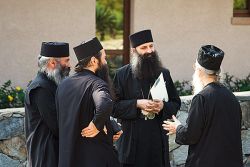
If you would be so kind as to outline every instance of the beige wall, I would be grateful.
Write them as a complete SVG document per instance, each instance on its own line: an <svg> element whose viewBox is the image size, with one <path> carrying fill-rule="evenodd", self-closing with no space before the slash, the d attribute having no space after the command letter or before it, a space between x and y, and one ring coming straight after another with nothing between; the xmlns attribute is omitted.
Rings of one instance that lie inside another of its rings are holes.
<svg viewBox="0 0 250 167"><path fill-rule="evenodd" d="M72 65L75 65L76 59L72 48L80 43L84 40L91 38L95 35L95 1L93 0L46 0L10 0L6 1L0 0L0 40L1 38L0 47L0 85L4 82L10 79L14 85L19 85L23 87L35 76L37 69L37 57L40 51L41 41L65 41L70 43L70 51L72 59Z"/></svg>
<svg viewBox="0 0 250 167"><path fill-rule="evenodd" d="M241 78L246 77L250 71L250 34L250 25L240 26L231 24L233 0L212 0L208 1L192 0L185 1L183 0L132 0L131 32L133 32L148 28L152 29L155 42L157 48L165 66L171 70L173 80L191 80L191 76L193 72L192 65L197 55L198 50L202 44L212 44L216 45L224 50L226 54L223 63L223 70ZM74 0L70 1L64 0L48 0L38 1L24 0L20 1L12 0L0 1L0 60L0 85L9 79L12 80L14 85L19 85L23 87L35 76L37 69L37 56L40 50L41 41L66 41L70 43L70 49L72 60L72 65L75 66L76 60L72 47L78 44L83 40L88 39L95 35L95 0Z"/></svg>
<svg viewBox="0 0 250 167"><path fill-rule="evenodd" d="M223 63L223 67L224 71L241 78L246 77L250 72L250 25L240 26L231 24L231 19L233 11L233 0L211 0L207 1L201 0L132 0L132 21L131 32L133 32L148 28L152 29L155 43L159 53L166 67L170 69L174 81L175 80L190 80L193 72L192 65L194 62L201 45L208 44L213 44L221 48L225 51L225 57Z"/></svg>

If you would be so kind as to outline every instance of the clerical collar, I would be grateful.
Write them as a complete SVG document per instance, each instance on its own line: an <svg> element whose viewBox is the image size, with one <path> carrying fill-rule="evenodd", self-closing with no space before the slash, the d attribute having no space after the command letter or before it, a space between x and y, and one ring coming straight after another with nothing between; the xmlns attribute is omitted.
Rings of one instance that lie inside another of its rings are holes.
<svg viewBox="0 0 250 167"><path fill-rule="evenodd" d="M203 89L208 86L211 85L216 85L220 86L222 84L217 81L212 81L214 82L211 82L206 85L205 85Z"/></svg>
<svg viewBox="0 0 250 167"><path fill-rule="evenodd" d="M84 67L83 71L84 71L91 74L95 75L96 74L92 71L88 69L85 69Z"/></svg>

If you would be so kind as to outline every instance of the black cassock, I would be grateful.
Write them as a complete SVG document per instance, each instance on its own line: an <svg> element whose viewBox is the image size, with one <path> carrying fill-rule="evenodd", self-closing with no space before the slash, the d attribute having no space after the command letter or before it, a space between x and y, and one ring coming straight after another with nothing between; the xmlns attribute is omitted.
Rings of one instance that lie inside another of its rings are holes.
<svg viewBox="0 0 250 167"><path fill-rule="evenodd" d="M117 145L119 156L119 161L123 164L130 164L135 166L152 167L162 167L160 166L168 167L170 166L169 161L169 154L168 137L162 127L163 120L170 118L177 113L180 106L180 99L177 93L170 75L170 72L166 69L162 69L162 71L169 97L169 101L164 103L163 109L153 120L143 118L139 109L137 109L136 104L137 99L146 99L148 98L150 86L152 86L157 78L151 81L144 80L140 80L134 77L131 69L131 65L127 65L117 70L114 80L114 85L117 98L114 107L113 112L113 116L117 118L121 119L123 133L119 140L118 139Z"/></svg>
<svg viewBox="0 0 250 167"><path fill-rule="evenodd" d="M186 126L181 125L177 127L176 138L176 143L184 145L189 145L189 149L188 156L186 162L186 167L242 167L242 156L241 133L241 110L239 102L233 94L223 86L217 83L210 83L199 93L193 98L189 112Z"/></svg>
<svg viewBox="0 0 250 167"><path fill-rule="evenodd" d="M57 86L54 82L47 78L45 74L39 72L36 77L27 88L25 96L25 131L29 165L31 167L56 167L58 164L58 130L57 117L55 103L55 95Z"/></svg>
<svg viewBox="0 0 250 167"><path fill-rule="evenodd" d="M56 103L58 115L59 131L59 167L119 167L117 155L114 150L112 140L112 132L109 118L113 107L113 104L108 87L104 81L99 78L92 72L88 70L84 70L83 72L77 73L63 81L58 87L56 95ZM96 137L92 138L81 137L81 131L88 126L91 121L93 122L99 131L100 131ZM107 136L103 130L105 124L107 126L108 134Z"/></svg>

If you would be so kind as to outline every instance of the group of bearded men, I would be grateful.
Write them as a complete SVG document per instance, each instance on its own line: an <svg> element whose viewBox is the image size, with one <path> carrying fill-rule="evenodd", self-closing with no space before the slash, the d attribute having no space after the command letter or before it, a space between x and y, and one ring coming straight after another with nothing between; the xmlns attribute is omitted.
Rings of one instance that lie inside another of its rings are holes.
<svg viewBox="0 0 250 167"><path fill-rule="evenodd" d="M73 48L78 61L74 68L75 73L69 76L70 70L69 44L65 42L42 42L41 50L38 59L38 70L37 75L28 86L25 95L25 130L28 155L28 167L35 167L170 167L168 137L172 134L176 134L175 142L181 145L190 145L185 167L242 167L241 128L241 109L238 101L234 95L220 83L221 64L225 53L219 48L213 45L204 45L199 49L197 58L194 63L193 85L194 95L190 106L188 117L185 124L181 124L179 120L175 117L181 105L181 101L171 77L169 69L164 67L156 50L151 30L142 30L129 36L131 47L130 63L118 69L112 81L109 76L109 70L107 65L106 54L99 40L95 37ZM153 99L150 90L161 73L165 83L168 99Z"/></svg>

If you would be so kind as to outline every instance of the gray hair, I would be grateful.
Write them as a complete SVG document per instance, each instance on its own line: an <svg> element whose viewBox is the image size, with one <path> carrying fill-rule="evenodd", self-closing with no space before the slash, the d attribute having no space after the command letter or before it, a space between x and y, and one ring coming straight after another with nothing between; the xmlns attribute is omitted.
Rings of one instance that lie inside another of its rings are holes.
<svg viewBox="0 0 250 167"><path fill-rule="evenodd" d="M138 55L139 57L138 53L134 52L130 55L130 62L132 69L133 73L137 73L136 72L137 69L136 69L139 59Z"/></svg>
<svg viewBox="0 0 250 167"><path fill-rule="evenodd" d="M221 69L217 70L218 71L213 70L209 70L203 67L199 64L197 60L196 59L195 66L196 68L200 69L206 73L208 75L214 75L219 76L221 71Z"/></svg>
<svg viewBox="0 0 250 167"><path fill-rule="evenodd" d="M58 63L60 60L60 58L47 57L40 55L38 57L38 62L39 72L46 73L48 72L47 67L48 63L50 59L55 59Z"/></svg>
<svg viewBox="0 0 250 167"><path fill-rule="evenodd" d="M60 83L63 78L60 74L60 72L62 69L60 64L59 62L54 70L51 70L47 68L47 67L49 60L54 59L58 62L60 61L60 58L48 57L43 56L39 55L38 60L38 65L39 69L38 71L42 73L44 73L48 76L47 77L54 81L57 85Z"/></svg>

